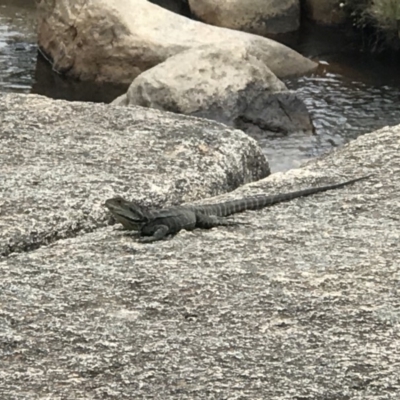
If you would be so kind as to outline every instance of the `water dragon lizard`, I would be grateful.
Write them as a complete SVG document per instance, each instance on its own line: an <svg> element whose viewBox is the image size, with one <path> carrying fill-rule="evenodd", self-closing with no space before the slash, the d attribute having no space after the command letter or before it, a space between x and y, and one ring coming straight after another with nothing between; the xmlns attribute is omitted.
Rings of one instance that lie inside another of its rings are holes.
<svg viewBox="0 0 400 400"><path fill-rule="evenodd" d="M278 203L289 201L293 199L343 187L367 178L370 176L366 176L340 183L325 186L308 188L302 190L269 196L264 194L256 195L243 198L214 204L196 205L184 205L155 210L149 210L134 202L128 201L119 196L106 200L105 205L109 210L116 221L122 224L125 229L139 232L141 242L151 242L165 238L167 235L176 233L183 229L188 230L192 230L198 228L208 229L214 227L236 225L239 223L223 218L233 214L238 213L248 210L257 210Z"/></svg>

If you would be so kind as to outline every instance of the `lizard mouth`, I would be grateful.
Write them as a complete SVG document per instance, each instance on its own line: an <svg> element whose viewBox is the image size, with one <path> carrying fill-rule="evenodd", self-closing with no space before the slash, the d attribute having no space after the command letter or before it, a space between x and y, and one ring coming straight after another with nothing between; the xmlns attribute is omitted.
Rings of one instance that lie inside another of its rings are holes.
<svg viewBox="0 0 400 400"><path fill-rule="evenodd" d="M106 201L104 205L108 208L112 215L115 220L123 225L124 228L128 230L134 230L139 231L147 221L145 217L141 215L139 208L137 210L131 207L129 202L126 201L121 198L114 198Z"/></svg>
<svg viewBox="0 0 400 400"><path fill-rule="evenodd" d="M134 230L139 231L142 227L144 223L142 222L144 221L139 221L128 216L127 215L116 212L112 212L112 214L115 220L123 225L124 228L128 230Z"/></svg>

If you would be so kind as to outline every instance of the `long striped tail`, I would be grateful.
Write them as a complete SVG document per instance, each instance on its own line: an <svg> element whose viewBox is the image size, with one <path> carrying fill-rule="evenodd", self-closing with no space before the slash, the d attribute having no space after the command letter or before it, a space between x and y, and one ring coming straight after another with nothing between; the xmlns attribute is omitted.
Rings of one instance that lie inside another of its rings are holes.
<svg viewBox="0 0 400 400"><path fill-rule="evenodd" d="M328 185L320 187L307 188L307 189L269 196L265 195L259 195L251 196L241 199L229 201L221 203L211 204L195 207L201 210L204 214L211 215L215 215L221 217L225 217L235 213L239 213L248 210L257 210L275 204L292 200L296 198L312 195L318 193L341 188L359 181L369 178L371 175L370 175L336 184Z"/></svg>

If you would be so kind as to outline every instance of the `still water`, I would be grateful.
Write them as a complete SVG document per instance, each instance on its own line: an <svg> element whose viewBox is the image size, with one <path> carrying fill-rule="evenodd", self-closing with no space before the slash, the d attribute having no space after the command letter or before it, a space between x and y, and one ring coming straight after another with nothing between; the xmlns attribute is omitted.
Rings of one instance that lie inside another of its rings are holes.
<svg viewBox="0 0 400 400"><path fill-rule="evenodd" d="M301 134L288 137L271 139L263 138L258 140L269 160L273 172L285 170L298 166L305 160L320 155L361 135L387 125L400 124L400 75L397 70L398 63L377 60L366 56L353 48L343 54L332 50L332 43L338 43L335 38L331 39L329 54L323 55L324 44L316 43L315 39L325 35L315 35L311 33L294 46L303 54L326 61L316 73L308 76L284 81L290 90L295 90L305 102L311 114L316 131L316 135L308 136ZM27 93L33 92L56 98L62 98L70 100L99 101L108 102L124 91L120 88L89 87L78 82L70 82L55 74L43 59L38 58L36 40L35 8L33 0L0 0L0 91ZM313 55L311 49L319 53Z"/></svg>

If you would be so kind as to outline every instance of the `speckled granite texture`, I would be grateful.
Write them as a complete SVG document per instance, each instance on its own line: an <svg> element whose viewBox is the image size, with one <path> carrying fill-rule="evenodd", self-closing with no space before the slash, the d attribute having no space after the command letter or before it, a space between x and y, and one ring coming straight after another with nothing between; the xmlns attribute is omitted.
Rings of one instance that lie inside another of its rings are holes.
<svg viewBox="0 0 400 400"><path fill-rule="evenodd" d="M399 125L366 135L333 153L297 169L247 185L221 198L237 198L250 193L287 191L313 185L329 183L373 173L370 179L345 188L282 204L260 211L243 213L234 218L248 225L180 233L171 239L146 245L140 244L115 227L99 227L93 232L62 240L29 252L11 254L0 262L0 399L292 399L303 400L398 399L400 395L400 156L400 129ZM123 172L110 176L110 183L119 178L127 186Z"/></svg>
<svg viewBox="0 0 400 400"><path fill-rule="evenodd" d="M233 190L242 184L262 178L269 174L268 164L257 143L242 132L214 122L137 107L112 107L102 104L55 101L38 95L0 94L0 257L15 251L28 250L59 239L74 236L106 225L106 210L103 206L104 200L117 194L149 204L159 205L180 203L211 196Z"/></svg>

